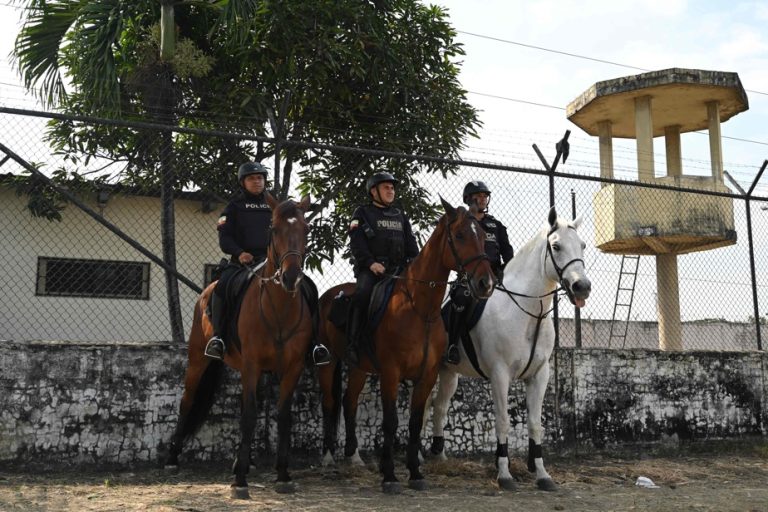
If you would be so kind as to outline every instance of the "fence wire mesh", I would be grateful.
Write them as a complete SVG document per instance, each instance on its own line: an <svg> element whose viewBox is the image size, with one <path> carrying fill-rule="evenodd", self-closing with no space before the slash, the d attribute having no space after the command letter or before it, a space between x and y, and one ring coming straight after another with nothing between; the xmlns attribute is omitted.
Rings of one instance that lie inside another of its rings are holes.
<svg viewBox="0 0 768 512"><path fill-rule="evenodd" d="M528 169L458 160L455 175L420 172L416 179L436 205L441 196L454 205L460 204L463 185L470 180L484 180L492 191L490 212L507 226L512 247L519 248L545 225L553 191L555 208L562 217L584 216L579 232L587 244L584 261L593 285L592 296L578 315L567 300L560 301L557 313L559 346L659 349L659 295L679 288L680 347L685 350L758 350L761 324L765 321L764 305L768 304L767 212L763 200L714 196L682 191L647 189L632 181L615 184L599 182L599 165L561 164L552 189L544 168ZM0 114L1 143L46 175L67 172L66 188L83 202L87 210L61 200L60 221L30 214L30 205L43 209L48 203L31 203L36 194L19 193L18 177L28 173L20 162L1 154L0 198L2 243L0 247L0 284L7 293L0 310L0 340L59 340L89 342L167 341L172 339L166 272L157 260L163 260L160 188L154 184L162 163L156 161L143 179L135 177L136 162L110 160L85 146L75 161L50 148L44 139L46 118ZM173 190L176 270L185 280L178 284L182 326L187 333L198 291L210 281L212 269L223 255L218 247L216 221L229 196L218 186L203 185L202 174L186 173ZM606 205L598 198L613 186L631 211L623 222L631 226L644 249L607 252L595 246L612 238L619 214L606 224ZM341 252L310 273L321 293L337 283L353 280L351 267ZM223 134L175 134L177 148L193 137L218 137L223 153L231 156L233 147L247 156L260 142ZM646 219L666 218L673 231L690 227L694 234L678 238L679 246L638 230L655 228ZM676 252L677 284L657 277L659 260L650 250ZM706 238L712 231L726 236L720 248L687 252L686 243L718 244ZM209 169L218 184L235 184L236 167ZM334 205L331 197L324 212L314 218L318 226L312 237L335 236L328 226L319 225ZM144 143L152 146L161 135L143 127L122 127L143 134ZM360 147L345 160L356 170L369 154ZM25 186L49 196L56 196L46 182L35 180ZM674 212L693 212L688 222L675 224ZM186 161L183 155L174 155L175 168L184 169ZM423 225L416 233L424 241L431 228ZM420 162L419 154L390 158ZM754 278L750 264L750 236L753 242ZM298 184L303 169L293 174L291 186ZM375 157L387 168L387 161L378 153ZM103 182L97 178L106 174L113 178ZM99 217L116 228L112 229L94 217Z"/></svg>

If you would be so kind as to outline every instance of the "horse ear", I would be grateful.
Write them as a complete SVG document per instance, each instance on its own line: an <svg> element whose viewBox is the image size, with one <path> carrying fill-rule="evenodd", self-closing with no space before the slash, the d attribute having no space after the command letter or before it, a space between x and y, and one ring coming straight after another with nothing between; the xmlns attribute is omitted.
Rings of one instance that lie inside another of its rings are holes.
<svg viewBox="0 0 768 512"><path fill-rule="evenodd" d="M451 217L455 216L455 208L449 203L440 195L439 195L442 205L446 213Z"/></svg>
<svg viewBox="0 0 768 512"><path fill-rule="evenodd" d="M278 201L273 197L269 191L265 191L264 193L265 199L270 208L270 209L274 210L276 207L278 203Z"/></svg>
<svg viewBox="0 0 768 512"><path fill-rule="evenodd" d="M556 210L554 206L552 206L549 211L548 217L548 221L551 228L555 228L556 227L557 219L557 215Z"/></svg>
<svg viewBox="0 0 768 512"><path fill-rule="evenodd" d="M308 195L304 195L306 196L303 196L300 202L297 206L301 210L306 213L309 209L310 207L310 196Z"/></svg>
<svg viewBox="0 0 768 512"><path fill-rule="evenodd" d="M581 224L583 220L583 218L582 214L579 214L572 222L573 227L577 229L578 229Z"/></svg>

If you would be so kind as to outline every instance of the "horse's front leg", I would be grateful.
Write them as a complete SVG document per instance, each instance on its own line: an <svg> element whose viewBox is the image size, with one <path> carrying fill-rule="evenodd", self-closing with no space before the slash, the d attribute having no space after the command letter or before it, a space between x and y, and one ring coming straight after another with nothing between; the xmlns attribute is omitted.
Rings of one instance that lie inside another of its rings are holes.
<svg viewBox="0 0 768 512"><path fill-rule="evenodd" d="M324 436L323 441L323 454L322 465L326 466L334 464L334 455L336 450L338 435L338 425L341 408L341 363L335 356L332 363L321 367L318 370L320 387L322 394L323 432Z"/></svg>
<svg viewBox="0 0 768 512"><path fill-rule="evenodd" d="M388 371L383 371L380 378L383 420L383 434L384 438L380 462L380 470L383 475L382 490L388 494L396 494L402 490L394 471L394 443L398 422L396 406L397 402L397 393L401 377L395 368ZM422 426L419 421L418 428Z"/></svg>
<svg viewBox="0 0 768 512"><path fill-rule="evenodd" d="M242 407L240 424L241 432L241 440L233 467L234 481L231 487L231 497L237 499L249 499L249 494L246 478L250 465L250 452L256 420L257 410L257 390L261 373L260 369L244 362L243 368L241 372L242 392Z"/></svg>
<svg viewBox="0 0 768 512"><path fill-rule="evenodd" d="M355 368L350 368L347 386L343 400L345 424L345 456L351 464L363 467L364 463L359 454L358 445L358 441L356 435L356 425L357 411L359 403L359 396L365 384L367 377L365 373Z"/></svg>
<svg viewBox="0 0 768 512"><path fill-rule="evenodd" d="M526 397L528 417L527 419L529 439L528 470L536 473L536 483L539 489L550 491L556 491L558 487L547 472L544 466L542 454L542 448L543 430L541 422L543 402L550 374L549 362L545 362L538 371L526 380Z"/></svg>
<svg viewBox="0 0 768 512"><path fill-rule="evenodd" d="M280 383L280 388L278 404L278 439L277 462L276 466L277 472L276 493L290 493L295 492L296 486L291 480L288 470L288 466L292 420L292 413L291 408L295 389L304 366L302 352L295 356L292 361L286 364Z"/></svg>
<svg viewBox="0 0 768 512"><path fill-rule="evenodd" d="M492 392L494 402L495 422L495 428L497 439L496 455L497 475L497 482L500 487L505 490L512 491L516 490L516 484L509 470L508 439L509 425L508 402L508 396L510 380L507 366L500 368L496 367L490 376Z"/></svg>
<svg viewBox="0 0 768 512"><path fill-rule="evenodd" d="M437 368L433 368L425 373L422 377L415 385L411 397L411 405L409 423L409 437L407 449L407 466L410 472L409 483L409 488L417 490L426 490L426 482L420 470L420 465L419 456L421 445L421 440L420 440L426 403L437 379Z"/></svg>
<svg viewBox="0 0 768 512"><path fill-rule="evenodd" d="M446 459L444 451L444 430L450 401L457 390L459 374L444 368L439 371L439 381L436 395L432 403L432 441L430 449L430 454L442 460Z"/></svg>

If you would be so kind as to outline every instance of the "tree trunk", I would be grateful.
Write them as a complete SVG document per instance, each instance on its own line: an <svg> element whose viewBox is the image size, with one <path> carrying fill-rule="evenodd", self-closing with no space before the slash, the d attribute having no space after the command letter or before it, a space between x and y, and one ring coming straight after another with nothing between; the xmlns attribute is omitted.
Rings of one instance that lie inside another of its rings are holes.
<svg viewBox="0 0 768 512"><path fill-rule="evenodd" d="M175 210L174 199L176 178L175 167L175 159L172 132L162 131L158 134L161 178L161 229L163 261L176 270ZM154 113L157 119L163 124L170 125L175 124L175 105L172 80L172 72L169 66L161 66L158 76L156 93L158 100ZM183 344L185 340L181 312L178 280L172 273L165 271L168 311L173 343Z"/></svg>

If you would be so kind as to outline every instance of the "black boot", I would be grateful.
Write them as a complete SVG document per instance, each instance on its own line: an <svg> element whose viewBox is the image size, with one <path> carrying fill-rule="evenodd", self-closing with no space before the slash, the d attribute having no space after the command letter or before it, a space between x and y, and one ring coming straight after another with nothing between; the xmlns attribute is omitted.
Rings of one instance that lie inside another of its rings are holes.
<svg viewBox="0 0 768 512"><path fill-rule="evenodd" d="M210 309L211 313L210 317L214 331L213 335L209 340L205 348L205 356L218 360L223 360L226 350L226 346L224 341L220 335L222 331L222 327L224 312L224 301L214 293L211 296Z"/></svg>
<svg viewBox="0 0 768 512"><path fill-rule="evenodd" d="M365 325L366 315L366 311L353 303L352 305L347 331L347 341L346 354L349 361L356 366L359 362L359 350L362 345L362 341Z"/></svg>
<svg viewBox="0 0 768 512"><path fill-rule="evenodd" d="M448 335L448 347L445 359L447 363L455 365L460 364L460 353L458 345L464 326L463 315L465 306L460 306L452 305L450 324Z"/></svg>

